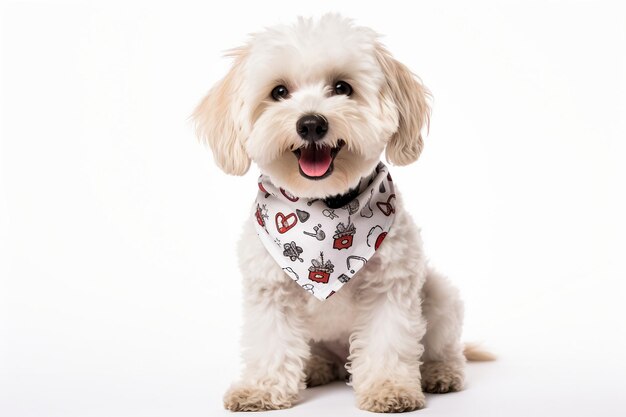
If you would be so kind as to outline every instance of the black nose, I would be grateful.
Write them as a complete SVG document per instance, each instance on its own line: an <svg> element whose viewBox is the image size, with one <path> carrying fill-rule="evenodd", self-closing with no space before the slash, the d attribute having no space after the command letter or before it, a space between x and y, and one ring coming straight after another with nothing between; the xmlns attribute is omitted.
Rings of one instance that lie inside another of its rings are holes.
<svg viewBox="0 0 626 417"><path fill-rule="evenodd" d="M301 138L307 141L314 142L322 139L328 131L328 121L324 116L317 114L310 114L302 117L298 120L296 126L297 132Z"/></svg>

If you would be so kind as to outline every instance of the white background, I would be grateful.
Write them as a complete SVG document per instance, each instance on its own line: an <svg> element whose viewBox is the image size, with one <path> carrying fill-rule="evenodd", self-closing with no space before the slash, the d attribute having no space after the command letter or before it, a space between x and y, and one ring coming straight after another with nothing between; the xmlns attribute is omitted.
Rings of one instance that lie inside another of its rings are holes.
<svg viewBox="0 0 626 417"><path fill-rule="evenodd" d="M209 416L222 414L221 395L238 374L241 295L234 246L256 190L256 168L244 177L226 177L213 165L210 153L196 142L188 116L205 92L226 72L229 64L220 53L245 41L247 33L300 16L339 11L384 34L388 48L422 78L434 95L431 129L422 158L412 166L391 170L420 226L431 261L460 287L466 302L465 341L482 341L501 357L496 363L470 365L465 392L428 398L428 407L416 415L473 415L488 416L623 415L626 368L626 308L624 158L626 151L626 12L619 2L510 1L468 2L259 1L246 3L232 1L161 5L151 2L15 2L2 5L2 138L0 144L0 416ZM340 383L304 393L302 404L279 415L367 415L355 409L352 389Z"/></svg>

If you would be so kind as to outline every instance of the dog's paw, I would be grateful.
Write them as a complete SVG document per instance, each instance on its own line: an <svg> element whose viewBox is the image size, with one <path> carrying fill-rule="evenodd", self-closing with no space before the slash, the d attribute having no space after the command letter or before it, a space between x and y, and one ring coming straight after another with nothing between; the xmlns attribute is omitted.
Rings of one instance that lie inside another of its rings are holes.
<svg viewBox="0 0 626 417"><path fill-rule="evenodd" d="M425 392L432 393L443 393L459 391L463 389L464 375L463 364L440 362L426 362L421 366L422 387Z"/></svg>
<svg viewBox="0 0 626 417"><path fill-rule="evenodd" d="M336 367L333 362L318 355L312 355L308 361L305 368L306 382L307 387L313 387L327 384L338 379L339 377Z"/></svg>
<svg viewBox="0 0 626 417"><path fill-rule="evenodd" d="M389 381L386 381L373 387L362 393L357 393L357 404L360 409L373 412L384 413L394 413L411 411L423 408L426 404L424 395L419 388L412 387L395 384Z"/></svg>
<svg viewBox="0 0 626 417"><path fill-rule="evenodd" d="M265 390L259 387L251 386L237 385L230 388L224 396L224 407L228 410L235 412L240 411L260 411L284 409L291 407L296 398L296 395L288 395L275 391L271 391Z"/></svg>

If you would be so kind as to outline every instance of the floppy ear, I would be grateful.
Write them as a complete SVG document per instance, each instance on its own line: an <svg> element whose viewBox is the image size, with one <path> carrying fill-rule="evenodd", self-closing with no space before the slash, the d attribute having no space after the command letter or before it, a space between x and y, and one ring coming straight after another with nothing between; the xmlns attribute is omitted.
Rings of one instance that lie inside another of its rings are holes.
<svg viewBox="0 0 626 417"><path fill-rule="evenodd" d="M389 141L386 148L386 157L389 162L395 165L407 165L417 160L423 148L423 143L421 132L424 125L429 126L430 110L428 101L430 94L420 81L406 66L394 59L384 47L377 45L377 57L386 78L386 82L381 91L384 100L390 100L398 111L398 128Z"/></svg>
<svg viewBox="0 0 626 417"><path fill-rule="evenodd" d="M192 116L195 125L198 138L209 145L212 151L216 163L225 173L233 175L243 175L249 170L250 160L244 148L245 135L239 119L243 102L241 95L242 81L243 83L242 69L246 54L244 49L232 50L228 55L236 57L233 65L227 75L211 89L207 95L196 108Z"/></svg>

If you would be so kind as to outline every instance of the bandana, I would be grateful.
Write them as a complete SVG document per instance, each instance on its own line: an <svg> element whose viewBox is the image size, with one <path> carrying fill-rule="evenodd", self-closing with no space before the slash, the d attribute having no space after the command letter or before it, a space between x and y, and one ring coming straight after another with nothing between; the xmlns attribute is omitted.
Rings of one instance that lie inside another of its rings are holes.
<svg viewBox="0 0 626 417"><path fill-rule="evenodd" d="M259 191L255 204L254 216L258 236L269 253L288 276L298 283L302 288L321 300L329 298L354 276L365 265L382 243L394 220L396 198L392 180L384 163L380 163L372 174L361 179L359 185L346 194L324 199L305 199L296 197L284 189L275 187L267 176L261 175L258 183Z"/></svg>

